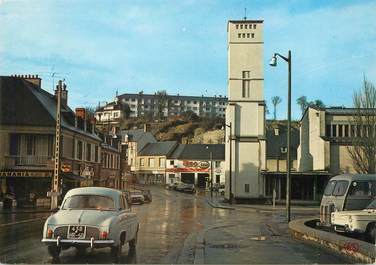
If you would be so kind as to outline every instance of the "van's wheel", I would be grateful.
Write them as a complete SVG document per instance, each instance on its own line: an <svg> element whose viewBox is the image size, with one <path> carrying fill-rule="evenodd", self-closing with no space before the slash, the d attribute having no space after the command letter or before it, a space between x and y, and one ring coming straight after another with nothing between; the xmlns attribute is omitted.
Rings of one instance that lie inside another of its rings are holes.
<svg viewBox="0 0 376 265"><path fill-rule="evenodd" d="M137 245L138 236L138 232L137 230L135 237L130 241L129 242L129 247L131 250L135 250Z"/></svg>
<svg viewBox="0 0 376 265"><path fill-rule="evenodd" d="M51 245L47 247L49 255L54 259L58 259L61 251L61 247L55 246L56 245Z"/></svg>
<svg viewBox="0 0 376 265"><path fill-rule="evenodd" d="M366 235L366 240L369 242L374 244L375 243L376 233L376 224L374 223L372 223L367 226Z"/></svg>

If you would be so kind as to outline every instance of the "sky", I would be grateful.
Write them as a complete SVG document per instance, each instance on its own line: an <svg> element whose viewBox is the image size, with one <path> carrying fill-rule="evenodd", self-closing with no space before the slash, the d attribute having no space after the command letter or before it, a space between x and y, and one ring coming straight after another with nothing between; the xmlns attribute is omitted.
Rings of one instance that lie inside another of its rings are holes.
<svg viewBox="0 0 376 265"><path fill-rule="evenodd" d="M273 108L270 97L279 96L283 99L277 110L277 118L286 119L287 101L287 64L281 60L276 68L268 66L271 56L276 52L286 55L289 49L292 53L292 110L294 119L301 119L301 111L295 100L304 95L310 100L320 99L328 106L352 106L352 92L361 88L364 76L376 85L376 1L308 0L273 1L269 0L183 0L118 1L80 0L38 1L0 0L0 75L23 74L39 74L42 78L42 87L50 92L58 79L64 78L69 90L69 105L73 108L81 106L94 106L113 100L116 93L153 93L159 90L166 90L168 94L210 96L227 94L227 20L244 18L245 12L248 19L264 19L264 96L270 111L268 118L272 118Z"/></svg>

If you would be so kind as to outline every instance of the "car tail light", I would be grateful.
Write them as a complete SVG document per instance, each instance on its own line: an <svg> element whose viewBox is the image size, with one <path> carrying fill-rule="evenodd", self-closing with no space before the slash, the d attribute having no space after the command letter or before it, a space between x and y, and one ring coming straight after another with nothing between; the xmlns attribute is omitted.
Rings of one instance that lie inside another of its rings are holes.
<svg viewBox="0 0 376 265"><path fill-rule="evenodd" d="M47 232L47 238L52 238L53 234L53 230L52 229L48 229Z"/></svg>
<svg viewBox="0 0 376 265"><path fill-rule="evenodd" d="M100 234L100 238L103 239L107 239L108 234L107 231L101 231Z"/></svg>

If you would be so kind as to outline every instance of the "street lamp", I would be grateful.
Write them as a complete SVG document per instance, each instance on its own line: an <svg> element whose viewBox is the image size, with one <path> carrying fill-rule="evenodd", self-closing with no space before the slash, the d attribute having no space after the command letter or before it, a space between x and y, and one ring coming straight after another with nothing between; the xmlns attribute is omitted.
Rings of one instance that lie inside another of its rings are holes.
<svg viewBox="0 0 376 265"><path fill-rule="evenodd" d="M286 165L287 169L286 182L286 207L287 221L288 223L291 219L291 165L291 161L290 157L291 153L290 148L291 150L291 50L289 50L288 53L288 57L282 56L281 54L277 53L274 54L269 64L274 67L277 66L277 56L281 58L287 62L288 64L288 113L287 134L287 158Z"/></svg>
<svg viewBox="0 0 376 265"><path fill-rule="evenodd" d="M207 144L206 149L210 150L210 195L212 199L213 197L213 175L212 171L213 165L213 154L211 148L210 149L208 145Z"/></svg>
<svg viewBox="0 0 376 265"><path fill-rule="evenodd" d="M230 146L230 155L229 176L229 203L231 206L232 202L232 122L230 122L229 125L225 124L226 127L229 127L230 132L229 136Z"/></svg>

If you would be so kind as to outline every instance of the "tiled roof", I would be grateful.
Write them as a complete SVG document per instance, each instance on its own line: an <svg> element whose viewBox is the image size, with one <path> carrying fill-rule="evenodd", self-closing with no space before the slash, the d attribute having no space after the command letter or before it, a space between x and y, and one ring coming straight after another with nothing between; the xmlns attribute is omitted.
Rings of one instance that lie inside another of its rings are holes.
<svg viewBox="0 0 376 265"><path fill-rule="evenodd" d="M128 135L128 140L133 142L137 142L137 152L141 151L148 143L153 143L157 142L155 138L152 133L148 132L146 132L142 129L137 129L133 130L125 130L121 131L122 138L124 138L125 135Z"/></svg>
<svg viewBox="0 0 376 265"><path fill-rule="evenodd" d="M171 159L176 159L205 160L209 160L210 158L210 153L212 150L213 160L225 160L225 145L223 144L180 144L168 158Z"/></svg>
<svg viewBox="0 0 376 265"><path fill-rule="evenodd" d="M0 76L0 124L7 125L43 126L55 127L56 119L56 101L55 96L22 78L14 77ZM85 135L97 140L101 140L98 136L92 133L86 132L81 129L74 126L74 121L75 113L67 106L62 106L61 124L63 128Z"/></svg>
<svg viewBox="0 0 376 265"><path fill-rule="evenodd" d="M161 142L151 143L147 144L139 153L139 156L167 156L175 149L177 145L177 141L164 141L166 142Z"/></svg>

